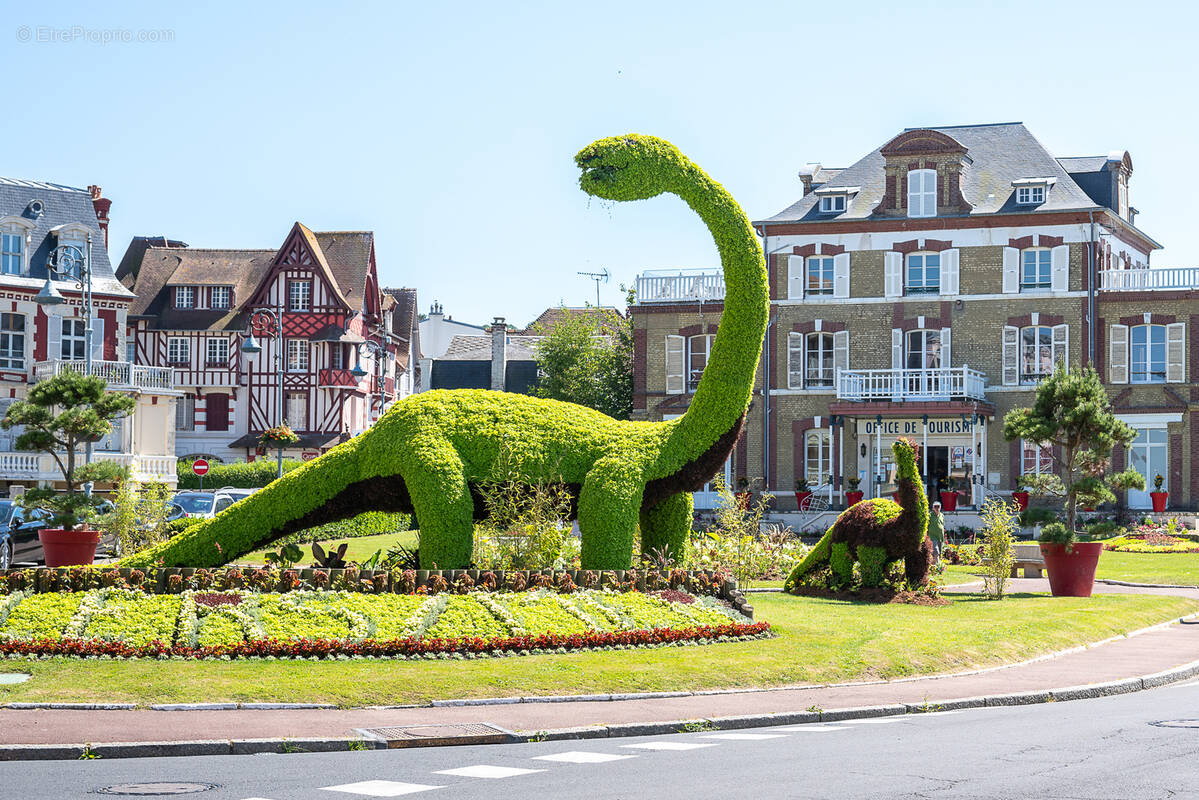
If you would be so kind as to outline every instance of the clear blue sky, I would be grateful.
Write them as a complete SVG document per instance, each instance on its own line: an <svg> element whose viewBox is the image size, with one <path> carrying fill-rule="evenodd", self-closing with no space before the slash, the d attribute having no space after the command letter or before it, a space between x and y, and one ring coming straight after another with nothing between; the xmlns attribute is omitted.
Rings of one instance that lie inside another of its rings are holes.
<svg viewBox="0 0 1199 800"><path fill-rule="evenodd" d="M436 298L458 319L481 323L498 314L523 324L547 306L593 300L595 288L575 271L611 269L604 303L620 302L617 286L645 268L715 264L715 249L697 220L673 197L609 208L579 192L572 154L595 138L637 130L670 139L731 190L753 219L773 214L800 196L797 168L810 160L843 167L908 126L1023 120L1055 155L1094 155L1127 148L1135 161L1130 194L1143 229L1167 247L1153 256L1155 266L1199 263L1199 246L1191 233L1193 153L1198 132L1195 43L1199 14L1191 3L1015 2L995 6L957 2L761 3L256 3L7 3L0 29L0 58L8 83L2 174L84 186L98 182L113 201L111 255L117 261L133 234L163 234L206 247L275 247L296 219L317 230L374 229L383 283L417 287L423 311ZM172 41L95 43L78 38L76 26L92 38L113 31L169 30Z"/></svg>

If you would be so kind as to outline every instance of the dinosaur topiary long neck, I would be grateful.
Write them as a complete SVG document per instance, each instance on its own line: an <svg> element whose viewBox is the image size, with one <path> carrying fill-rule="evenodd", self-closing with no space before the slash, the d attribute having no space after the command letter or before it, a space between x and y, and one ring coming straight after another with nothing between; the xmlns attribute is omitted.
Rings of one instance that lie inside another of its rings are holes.
<svg viewBox="0 0 1199 800"><path fill-rule="evenodd" d="M749 406L769 312L768 276L758 240L746 215L730 194L696 166L689 164L690 168L677 193L701 218L714 238L720 257L726 290L723 312L707 364L689 408L678 425L677 433L706 448L739 423Z"/></svg>
<svg viewBox="0 0 1199 800"><path fill-rule="evenodd" d="M919 531L919 539L923 539L928 524L929 510L927 498L918 468L915 444L905 440L900 440L895 443L893 450L897 466L897 490L902 511L897 521L902 529L913 536Z"/></svg>

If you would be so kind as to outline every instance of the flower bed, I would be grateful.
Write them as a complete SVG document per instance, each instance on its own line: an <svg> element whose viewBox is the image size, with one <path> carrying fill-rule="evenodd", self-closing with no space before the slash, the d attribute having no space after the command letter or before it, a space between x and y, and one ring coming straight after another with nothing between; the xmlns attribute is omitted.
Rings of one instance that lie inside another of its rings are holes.
<svg viewBox="0 0 1199 800"><path fill-rule="evenodd" d="M1104 549L1116 552L1141 553L1199 553L1199 544L1192 540L1178 535L1181 531L1172 520L1164 524L1158 524L1148 521L1135 525L1121 535L1102 542Z"/></svg>
<svg viewBox="0 0 1199 800"><path fill-rule="evenodd" d="M155 595L132 589L111 587L83 592L56 594L11 593L0 602L0 654L135 657L233 658L238 657L450 657L658 645L769 636L769 624L753 622L714 597L701 597L685 602L634 592L580 590L564 596L553 590L428 596L299 591L282 594L236 590L220 592L186 590L177 595Z"/></svg>

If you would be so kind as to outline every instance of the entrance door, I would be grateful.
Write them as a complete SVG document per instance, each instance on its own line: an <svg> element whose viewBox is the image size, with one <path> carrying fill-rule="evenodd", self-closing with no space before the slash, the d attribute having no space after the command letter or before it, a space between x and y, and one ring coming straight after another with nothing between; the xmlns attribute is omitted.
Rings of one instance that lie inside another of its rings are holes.
<svg viewBox="0 0 1199 800"><path fill-rule="evenodd" d="M939 492L942 482L949 475L949 446L930 446L925 449L926 469L921 471L927 475L928 489L931 493L930 503L939 498Z"/></svg>
<svg viewBox="0 0 1199 800"><path fill-rule="evenodd" d="M1142 491L1128 489L1128 507L1134 509L1151 509L1151 499L1148 492L1152 490L1155 475L1163 475L1163 491L1168 491L1168 467L1167 432L1164 428L1139 430L1137 436L1128 448L1129 460L1129 467L1135 470L1145 478L1146 489Z"/></svg>

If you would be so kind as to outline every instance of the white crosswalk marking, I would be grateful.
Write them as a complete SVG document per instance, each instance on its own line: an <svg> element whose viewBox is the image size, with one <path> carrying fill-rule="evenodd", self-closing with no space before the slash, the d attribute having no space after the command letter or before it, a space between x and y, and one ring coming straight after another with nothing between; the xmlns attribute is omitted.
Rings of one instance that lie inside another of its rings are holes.
<svg viewBox="0 0 1199 800"><path fill-rule="evenodd" d="M322 787L322 790L339 792L374 797L395 797L444 787L439 786L415 784L384 780L370 780L336 786Z"/></svg>
<svg viewBox="0 0 1199 800"><path fill-rule="evenodd" d="M777 738L784 738L784 734L765 734L743 733L724 733L720 734L709 734L702 738L741 741L756 741Z"/></svg>
<svg viewBox="0 0 1199 800"><path fill-rule="evenodd" d="M629 748L670 751L682 751L716 746L716 743L683 742L670 741L654 741L642 743L621 745L624 748Z"/></svg>
<svg viewBox="0 0 1199 800"><path fill-rule="evenodd" d="M794 732L826 732L840 730L847 730L847 727L838 725L826 725L813 723L789 727L778 728L777 731Z"/></svg>
<svg viewBox="0 0 1199 800"><path fill-rule="evenodd" d="M638 757L634 755L622 755L581 751L567 751L569 752L533 757L537 760L572 763L601 763Z"/></svg>
<svg viewBox="0 0 1199 800"><path fill-rule="evenodd" d="M847 725L852 724L887 724L899 721L899 717L887 717L883 718L871 718L857 719L837 720L837 724Z"/></svg>
<svg viewBox="0 0 1199 800"><path fill-rule="evenodd" d="M491 765L477 765L466 767L435 771L439 774L473 778L496 779L541 772L545 770L497 766Z"/></svg>

